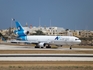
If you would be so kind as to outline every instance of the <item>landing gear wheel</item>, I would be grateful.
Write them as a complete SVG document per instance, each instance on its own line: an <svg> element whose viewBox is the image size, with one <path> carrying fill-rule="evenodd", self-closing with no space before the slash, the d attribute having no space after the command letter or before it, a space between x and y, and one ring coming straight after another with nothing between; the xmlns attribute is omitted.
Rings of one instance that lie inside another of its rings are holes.
<svg viewBox="0 0 93 70"><path fill-rule="evenodd" d="M45 47L40 47L43 48Z"/></svg>
<svg viewBox="0 0 93 70"><path fill-rule="evenodd" d="M72 49L72 47L69 48Z"/></svg>
<svg viewBox="0 0 93 70"><path fill-rule="evenodd" d="M51 48L51 46L46 46L46 48Z"/></svg>
<svg viewBox="0 0 93 70"><path fill-rule="evenodd" d="M35 46L35 48L41 48L39 46Z"/></svg>

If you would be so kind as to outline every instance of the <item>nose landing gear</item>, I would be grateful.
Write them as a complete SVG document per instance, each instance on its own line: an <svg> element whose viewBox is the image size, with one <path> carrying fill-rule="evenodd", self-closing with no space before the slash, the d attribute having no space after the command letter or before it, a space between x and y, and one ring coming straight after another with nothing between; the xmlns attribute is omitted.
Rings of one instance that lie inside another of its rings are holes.
<svg viewBox="0 0 93 70"><path fill-rule="evenodd" d="M72 49L72 45L71 44L70 49Z"/></svg>

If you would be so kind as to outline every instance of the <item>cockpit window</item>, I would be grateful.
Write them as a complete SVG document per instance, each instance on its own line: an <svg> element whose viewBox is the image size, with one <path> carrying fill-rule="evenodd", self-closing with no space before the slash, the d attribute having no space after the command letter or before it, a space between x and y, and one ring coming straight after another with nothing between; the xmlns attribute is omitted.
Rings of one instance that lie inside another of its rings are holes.
<svg viewBox="0 0 93 70"><path fill-rule="evenodd" d="M78 40L80 39L76 39L74 40Z"/></svg>

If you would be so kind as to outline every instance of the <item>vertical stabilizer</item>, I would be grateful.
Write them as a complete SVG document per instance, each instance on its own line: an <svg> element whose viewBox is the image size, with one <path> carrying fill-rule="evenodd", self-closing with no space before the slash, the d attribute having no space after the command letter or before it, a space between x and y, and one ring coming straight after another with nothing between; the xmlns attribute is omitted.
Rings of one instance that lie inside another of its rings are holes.
<svg viewBox="0 0 93 70"><path fill-rule="evenodd" d="M15 23L16 23L17 30L20 31L24 31L24 30L20 23L16 21Z"/></svg>

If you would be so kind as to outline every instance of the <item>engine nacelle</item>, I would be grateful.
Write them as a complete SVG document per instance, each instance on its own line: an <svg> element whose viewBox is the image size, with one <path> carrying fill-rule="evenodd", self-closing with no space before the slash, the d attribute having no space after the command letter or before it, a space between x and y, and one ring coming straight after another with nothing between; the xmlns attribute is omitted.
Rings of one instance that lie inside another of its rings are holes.
<svg viewBox="0 0 93 70"><path fill-rule="evenodd" d="M40 47L44 47L45 45L45 43L40 43L38 44Z"/></svg>
<svg viewBox="0 0 93 70"><path fill-rule="evenodd" d="M17 34L19 36L24 36L29 34L29 31L16 31L15 34Z"/></svg>

